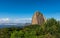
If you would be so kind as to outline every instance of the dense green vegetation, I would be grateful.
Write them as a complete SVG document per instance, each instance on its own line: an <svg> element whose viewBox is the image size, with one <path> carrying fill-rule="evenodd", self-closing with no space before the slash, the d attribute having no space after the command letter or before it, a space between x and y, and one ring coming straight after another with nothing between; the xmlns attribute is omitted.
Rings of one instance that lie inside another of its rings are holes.
<svg viewBox="0 0 60 38"><path fill-rule="evenodd" d="M54 20L56 19L50 18L52 19L48 19L44 24L40 25L33 25L25 26L25 27L21 29L22 28L12 28L14 27L10 28L4 28L0 29L0 38L60 38L60 21Z"/></svg>

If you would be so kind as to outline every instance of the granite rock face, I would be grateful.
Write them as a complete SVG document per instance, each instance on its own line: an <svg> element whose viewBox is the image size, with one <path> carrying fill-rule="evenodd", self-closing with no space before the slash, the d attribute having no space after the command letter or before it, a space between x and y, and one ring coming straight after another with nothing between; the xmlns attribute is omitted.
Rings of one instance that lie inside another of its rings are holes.
<svg viewBox="0 0 60 38"><path fill-rule="evenodd" d="M36 11L32 18L32 24L39 24L40 25L44 23L45 21L43 14L42 14L38 11Z"/></svg>

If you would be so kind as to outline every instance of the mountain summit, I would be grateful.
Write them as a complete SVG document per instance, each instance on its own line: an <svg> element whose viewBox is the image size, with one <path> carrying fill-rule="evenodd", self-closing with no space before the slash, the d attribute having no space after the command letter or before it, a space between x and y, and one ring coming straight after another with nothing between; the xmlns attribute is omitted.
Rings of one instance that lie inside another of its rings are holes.
<svg viewBox="0 0 60 38"><path fill-rule="evenodd" d="M43 14L38 11L36 11L32 18L32 24L39 24L40 25L45 22L45 20Z"/></svg>

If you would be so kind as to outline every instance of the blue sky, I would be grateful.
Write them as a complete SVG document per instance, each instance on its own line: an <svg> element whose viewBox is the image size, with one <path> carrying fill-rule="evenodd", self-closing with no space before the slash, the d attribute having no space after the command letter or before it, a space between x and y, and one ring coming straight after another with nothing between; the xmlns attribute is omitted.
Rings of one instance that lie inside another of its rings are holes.
<svg viewBox="0 0 60 38"><path fill-rule="evenodd" d="M5 19L10 18L8 19L13 19L20 18L18 19L23 18L32 18L32 16L36 10L38 10L47 18L55 17L53 18L60 20L60 0L0 0L0 19Z"/></svg>

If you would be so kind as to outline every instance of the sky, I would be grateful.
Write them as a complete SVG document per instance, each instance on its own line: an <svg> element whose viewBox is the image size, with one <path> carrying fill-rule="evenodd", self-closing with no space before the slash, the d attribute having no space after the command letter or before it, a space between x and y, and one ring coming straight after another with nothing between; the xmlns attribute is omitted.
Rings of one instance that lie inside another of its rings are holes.
<svg viewBox="0 0 60 38"><path fill-rule="evenodd" d="M31 22L32 17L36 10L37 11L38 10L39 11L43 14L46 19L54 17L52 18L54 18L58 20L60 20L60 0L0 0L0 23L9 22L15 22L19 23L22 22L26 22L30 21Z"/></svg>

